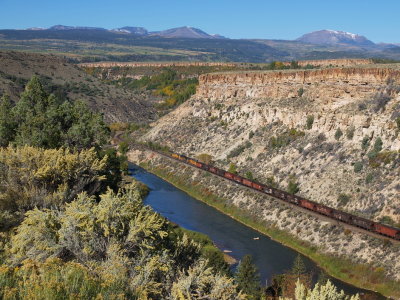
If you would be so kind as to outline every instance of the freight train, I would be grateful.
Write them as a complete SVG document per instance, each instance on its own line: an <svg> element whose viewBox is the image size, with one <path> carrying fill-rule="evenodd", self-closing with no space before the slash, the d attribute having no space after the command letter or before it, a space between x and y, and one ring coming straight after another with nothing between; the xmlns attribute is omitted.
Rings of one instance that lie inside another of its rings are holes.
<svg viewBox="0 0 400 300"><path fill-rule="evenodd" d="M208 164L203 163L195 159L179 154L172 152L168 153L156 151L163 155L198 168L247 187L258 191L291 204L298 206L316 213L344 223L393 239L400 240L400 229L376 222L351 214L327 206L289 193L260 183L243 177Z"/></svg>

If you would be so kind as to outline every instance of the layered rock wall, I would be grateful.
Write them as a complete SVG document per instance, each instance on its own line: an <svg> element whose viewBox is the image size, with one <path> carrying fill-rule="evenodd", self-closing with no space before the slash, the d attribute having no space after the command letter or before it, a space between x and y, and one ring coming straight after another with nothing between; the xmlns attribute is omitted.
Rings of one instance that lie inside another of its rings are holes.
<svg viewBox="0 0 400 300"><path fill-rule="evenodd" d="M361 65L374 64L373 60L369 59L331 59L327 60L310 60L298 61L298 65L303 67L309 65L323 67L330 67L334 66L339 67L345 67L357 65ZM285 65L289 65L292 63L290 62L286 62Z"/></svg>
<svg viewBox="0 0 400 300"><path fill-rule="evenodd" d="M219 100L233 98L272 98L276 99L293 98L304 96L314 100L326 100L360 98L372 95L390 83L400 84L400 71L387 68L335 68L333 69L290 71L248 72L233 73L218 73L201 75L199 78L199 87L196 96L197 99L217 99Z"/></svg>
<svg viewBox="0 0 400 300"><path fill-rule="evenodd" d="M182 67L197 66L195 67L204 66L209 66L207 67L214 66L236 66L236 63L230 63L208 62L162 62L156 63L134 62L98 62L94 63L84 63L78 64L82 67L99 67L103 68L120 67L157 67L161 68L166 67Z"/></svg>

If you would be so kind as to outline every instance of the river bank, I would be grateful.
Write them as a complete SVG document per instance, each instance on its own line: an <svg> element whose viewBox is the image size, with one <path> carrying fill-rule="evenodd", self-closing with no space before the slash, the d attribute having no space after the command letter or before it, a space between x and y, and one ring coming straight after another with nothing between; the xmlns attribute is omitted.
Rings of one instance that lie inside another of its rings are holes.
<svg viewBox="0 0 400 300"><path fill-rule="evenodd" d="M217 194L209 185L204 185L204 180L210 182L210 175L206 174L199 174L199 171L192 170L187 170L187 166L172 167L170 163L161 158L154 159L154 155L151 155L145 159L140 160L140 165L149 171L166 180L195 198L215 208L234 219L272 238L280 243L297 251L310 258L329 274L334 277L359 287L371 290L375 290L384 295L398 298L400 294L399 288L396 282L386 279L381 269L377 267L367 264L356 263L346 258L326 254L321 252L319 248L305 241L301 240L295 236L280 229L276 224L272 224L255 213L247 209L243 209L243 205L239 203L233 203L232 200ZM212 177L211 181L225 190L227 183L221 179ZM252 193L240 191L237 187L228 187L235 190L236 193ZM280 209L278 204L274 202L274 207ZM257 197L252 194L251 197Z"/></svg>

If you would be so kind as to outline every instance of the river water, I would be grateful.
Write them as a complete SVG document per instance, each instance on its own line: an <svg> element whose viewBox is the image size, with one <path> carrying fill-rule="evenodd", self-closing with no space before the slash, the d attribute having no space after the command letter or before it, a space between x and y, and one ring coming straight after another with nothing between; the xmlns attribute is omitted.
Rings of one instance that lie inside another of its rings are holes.
<svg viewBox="0 0 400 300"><path fill-rule="evenodd" d="M259 271L261 280L263 284L270 283L273 275L277 274L281 274L291 269L294 260L298 253L290 248L286 247L264 235L248 227L200 201L193 198L169 183L139 167L130 164L130 170L133 177L147 185L151 189L144 202L166 218L184 228L203 233L210 237L219 248L238 260L247 254L252 255L253 260ZM330 280L339 288L344 290L347 294L362 293L366 293L370 294L370 292L360 289L335 279ZM320 272L318 266L308 258L303 256L303 260L308 270L317 276ZM386 299L378 294L373 293L374 297L368 299Z"/></svg>

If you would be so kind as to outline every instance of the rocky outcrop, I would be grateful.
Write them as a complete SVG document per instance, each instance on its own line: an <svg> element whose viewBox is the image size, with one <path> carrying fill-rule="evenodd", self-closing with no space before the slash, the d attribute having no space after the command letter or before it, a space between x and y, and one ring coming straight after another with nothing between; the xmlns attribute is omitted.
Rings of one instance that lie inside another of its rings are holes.
<svg viewBox="0 0 400 300"><path fill-rule="evenodd" d="M201 75L199 78L199 88L196 95L197 99L211 99L219 100L233 98L271 98L275 99L296 98L300 96L308 97L313 100L332 101L336 99L359 99L370 96L388 84L389 81L394 84L400 84L400 70L395 70L387 68L336 68L334 69L308 70L296 71L285 71L226 73L218 73Z"/></svg>
<svg viewBox="0 0 400 300"><path fill-rule="evenodd" d="M78 66L85 67L92 67L96 68L101 67L101 68L122 67L155 67L159 68L168 67L182 67L197 66L195 67L202 66L231 66L233 67L237 65L234 63L230 63L208 62L162 62L158 63L132 62L98 62L94 63L82 63Z"/></svg>
<svg viewBox="0 0 400 300"><path fill-rule="evenodd" d="M298 61L298 64L303 67L309 65L313 66L326 67L345 67L357 65L363 65L374 64L373 60L367 59L330 59L326 60L310 60ZM291 63L286 63L289 64Z"/></svg>

